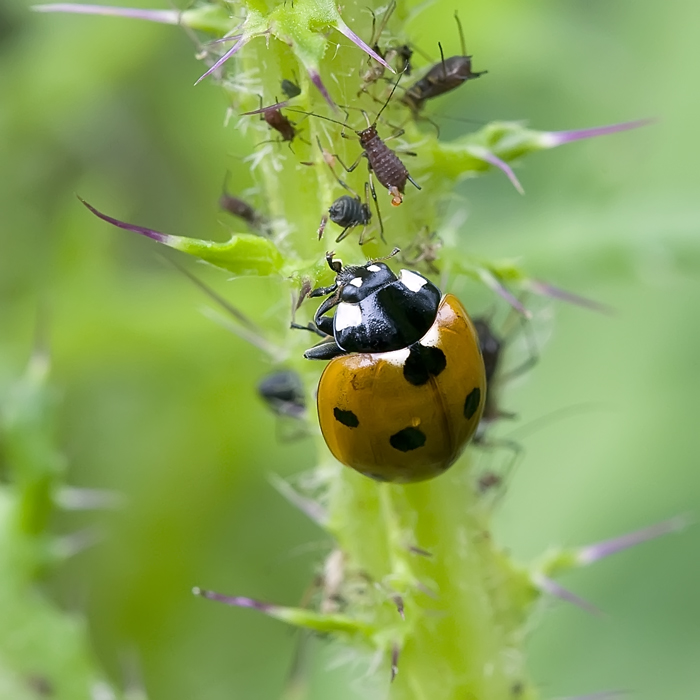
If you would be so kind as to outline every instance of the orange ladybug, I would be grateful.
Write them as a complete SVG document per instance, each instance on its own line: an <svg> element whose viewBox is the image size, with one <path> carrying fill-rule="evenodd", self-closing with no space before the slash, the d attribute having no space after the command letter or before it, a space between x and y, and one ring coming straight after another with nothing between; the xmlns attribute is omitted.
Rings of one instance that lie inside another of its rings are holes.
<svg viewBox="0 0 700 700"><path fill-rule="evenodd" d="M484 409L486 394L485 370L476 330L464 307L454 295L443 295L428 279L413 271L402 269L397 277L385 263L371 261L362 266L344 266L329 253L326 259L337 276L333 285L313 291L310 296L329 295L315 314L315 325L330 338L304 353L308 359L331 359L320 380L317 400L321 430L328 447L338 461L375 480L399 483L422 481L440 475L455 462L476 431ZM333 317L324 315L335 308Z"/></svg>

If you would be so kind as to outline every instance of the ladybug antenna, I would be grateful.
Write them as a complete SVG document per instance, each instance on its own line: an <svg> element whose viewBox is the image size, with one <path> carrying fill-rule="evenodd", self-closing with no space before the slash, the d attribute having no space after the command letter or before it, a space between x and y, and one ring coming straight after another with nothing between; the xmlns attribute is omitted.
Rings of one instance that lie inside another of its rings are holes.
<svg viewBox="0 0 700 700"><path fill-rule="evenodd" d="M368 264L390 259L400 253L400 248L396 247L388 255L381 257L375 258L368 260Z"/></svg>
<svg viewBox="0 0 700 700"><path fill-rule="evenodd" d="M331 251L326 253L326 261L333 272L338 273L342 270L343 267L341 259L334 259L335 252Z"/></svg>

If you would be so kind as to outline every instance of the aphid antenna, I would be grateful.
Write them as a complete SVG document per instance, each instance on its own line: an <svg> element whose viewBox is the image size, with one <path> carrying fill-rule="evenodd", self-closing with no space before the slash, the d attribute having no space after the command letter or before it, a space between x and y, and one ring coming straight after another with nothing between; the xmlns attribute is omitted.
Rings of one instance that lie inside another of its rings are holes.
<svg viewBox="0 0 700 700"><path fill-rule="evenodd" d="M268 106L262 107L262 97L260 97L261 107L255 110L247 112L241 114L241 116L248 116L265 113L265 112L277 110L284 108L289 104L289 100L278 102ZM274 98L277 100L277 97Z"/></svg>
<svg viewBox="0 0 700 700"><path fill-rule="evenodd" d="M460 38L460 43L462 52L462 56L467 56L467 54L464 36L463 29L461 22L458 15L458 11L455 9L454 16L455 20L457 24Z"/></svg>
<svg viewBox="0 0 700 700"><path fill-rule="evenodd" d="M340 125L347 128L351 128L348 124L313 112L309 112L296 108L290 107L287 111L303 114L307 116L311 116L333 123ZM253 114L252 112L249 114Z"/></svg>
<svg viewBox="0 0 700 700"><path fill-rule="evenodd" d="M401 252L401 248L395 247L390 253L384 256L375 258L370 258L366 261L369 263L374 263L383 261L388 260L392 258Z"/></svg>
<svg viewBox="0 0 700 700"><path fill-rule="evenodd" d="M391 16L396 8L396 0L392 0L387 7L386 11L385 11L378 29L375 35L376 23L376 14L369 8L363 8L372 15L372 33L370 41L370 47L376 45L385 29Z"/></svg>
<svg viewBox="0 0 700 700"><path fill-rule="evenodd" d="M204 315L218 323L226 329L260 350L273 359L279 360L286 355L286 351L268 341L265 337L261 329L244 314L222 297L208 285L174 259L168 256L160 255L161 259L165 260L183 274L199 289L204 293L230 316L235 319L237 323L231 323L229 319L209 309L204 309Z"/></svg>
<svg viewBox="0 0 700 700"><path fill-rule="evenodd" d="M502 437L506 439L513 440L521 440L530 436L538 432L544 428L552 426L559 422L583 415L614 410L614 406L610 403L599 401L587 401L578 403L555 409L531 420L515 428Z"/></svg>
<svg viewBox="0 0 700 700"><path fill-rule="evenodd" d="M395 92L399 84L401 78L403 74L403 71L398 74L396 82L395 82L391 91L386 101L377 114L373 123L376 125L382 113L385 109L389 103Z"/></svg>
<svg viewBox="0 0 700 700"><path fill-rule="evenodd" d="M262 336L262 330L242 312L240 311L208 285L190 271L184 266L173 258L169 256L160 255L161 259L165 260L191 281L194 285L208 296L213 301L224 310L233 318L251 331Z"/></svg>

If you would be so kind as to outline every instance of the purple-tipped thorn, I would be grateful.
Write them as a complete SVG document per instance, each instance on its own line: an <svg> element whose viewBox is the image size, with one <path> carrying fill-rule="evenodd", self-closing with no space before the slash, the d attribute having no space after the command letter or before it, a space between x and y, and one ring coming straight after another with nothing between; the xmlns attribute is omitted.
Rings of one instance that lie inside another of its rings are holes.
<svg viewBox="0 0 700 700"><path fill-rule="evenodd" d="M317 88L324 98L334 111L338 111L336 105L330 96L323 82L322 82L320 74L315 70L313 68L309 68L307 71L312 82Z"/></svg>
<svg viewBox="0 0 700 700"><path fill-rule="evenodd" d="M397 611L403 620L405 620L404 607L404 602L402 596L396 594L391 597L391 599L397 607Z"/></svg>
<svg viewBox="0 0 700 700"><path fill-rule="evenodd" d="M670 533L682 531L690 523L687 517L677 517L625 535L580 548L577 554L577 560L580 565L587 565L606 557L647 541Z"/></svg>
<svg viewBox="0 0 700 700"><path fill-rule="evenodd" d="M574 141L617 133L634 129L654 123L656 119L642 119L610 125L585 129L550 132L543 132L540 137L541 141L543 147L548 148L556 147Z"/></svg>
<svg viewBox="0 0 700 700"><path fill-rule="evenodd" d="M358 36L340 19L336 24L335 28L375 60L394 73L396 72L388 63L371 48Z"/></svg>
<svg viewBox="0 0 700 700"><path fill-rule="evenodd" d="M277 607L254 599L238 596L228 596L208 590L202 589L198 587L194 587L192 591L194 595L219 602L232 606L250 608L266 613Z"/></svg>
<svg viewBox="0 0 700 700"><path fill-rule="evenodd" d="M586 298L567 291L539 280L533 279L527 281L525 286L531 291L536 294L546 296L573 304L592 310L609 315L614 315L615 311L612 307Z"/></svg>
<svg viewBox="0 0 700 700"><path fill-rule="evenodd" d="M478 270L479 277L486 285L500 296L512 307L526 318L531 319L531 314L515 296L498 280L494 274L484 268Z"/></svg>
<svg viewBox="0 0 700 700"><path fill-rule="evenodd" d="M398 662L400 653L400 649L397 643L394 643L392 647L391 664L391 682L393 682L398 672Z"/></svg>
<svg viewBox="0 0 700 700"><path fill-rule="evenodd" d="M565 588L555 581L543 575L537 575L534 579L535 585L543 592L556 597L564 601L572 604L595 616L602 616L601 610L592 604Z"/></svg>
<svg viewBox="0 0 700 700"><path fill-rule="evenodd" d="M79 196L78 198L92 213L101 219L113 225L123 229L139 233L161 243L169 244L168 243L172 236L151 229L130 224L111 217L99 211Z"/></svg>
<svg viewBox="0 0 700 700"><path fill-rule="evenodd" d="M144 20L167 24L176 25L180 24L180 12L173 10L152 10L133 8L126 8L95 5L86 5L70 3L58 3L47 5L37 5L32 7L32 11L47 13L51 12L114 16Z"/></svg>
<svg viewBox="0 0 700 700"><path fill-rule="evenodd" d="M504 172L517 191L522 195L525 194L522 186L511 167L505 162L489 151L485 149L482 152L480 148L477 156L480 159L488 163Z"/></svg>
<svg viewBox="0 0 700 700"><path fill-rule="evenodd" d="M195 85L199 84L202 80L215 71L231 57L237 53L249 40L252 37L245 37L241 36L231 49L230 49L213 64L195 83Z"/></svg>

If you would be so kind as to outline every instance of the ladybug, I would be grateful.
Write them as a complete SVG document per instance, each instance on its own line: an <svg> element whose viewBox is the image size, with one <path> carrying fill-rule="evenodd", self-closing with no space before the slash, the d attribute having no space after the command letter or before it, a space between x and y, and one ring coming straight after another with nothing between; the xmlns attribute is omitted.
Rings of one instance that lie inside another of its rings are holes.
<svg viewBox="0 0 700 700"><path fill-rule="evenodd" d="M402 269L397 277L384 262L370 261L360 266L344 266L328 252L326 260L336 275L334 284L312 291L310 297L327 296L314 315L315 326L329 338L306 351L305 358L330 360L320 379L317 400L321 431L332 454L340 462L377 481L404 483L421 481L438 476L454 463L478 427L487 397L484 365L475 328L460 301L452 294L443 295L431 281L416 272ZM325 315L334 308L333 317Z"/></svg>

